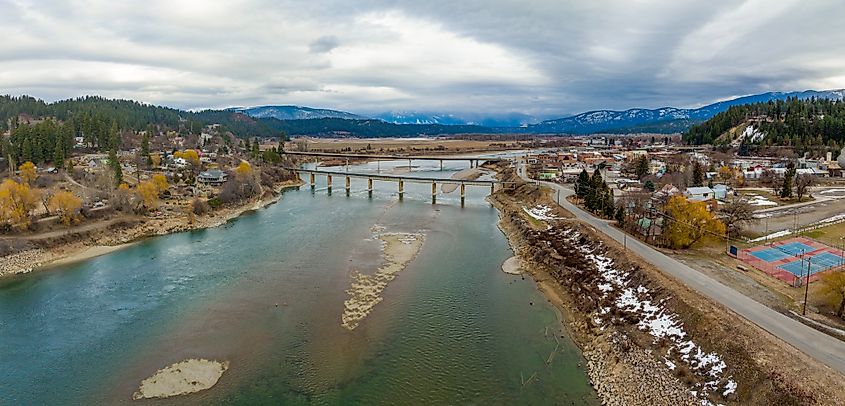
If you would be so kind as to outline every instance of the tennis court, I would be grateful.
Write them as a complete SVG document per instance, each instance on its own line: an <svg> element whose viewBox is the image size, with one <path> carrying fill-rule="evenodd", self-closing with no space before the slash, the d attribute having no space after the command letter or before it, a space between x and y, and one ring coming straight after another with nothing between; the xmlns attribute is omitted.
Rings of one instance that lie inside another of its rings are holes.
<svg viewBox="0 0 845 406"><path fill-rule="evenodd" d="M817 280L818 274L827 270L845 267L845 253L814 240L802 237L798 237L784 241L750 248L741 251L737 254L737 258L771 275L788 283L795 284L800 283L802 277L806 278L809 270L810 282Z"/></svg>

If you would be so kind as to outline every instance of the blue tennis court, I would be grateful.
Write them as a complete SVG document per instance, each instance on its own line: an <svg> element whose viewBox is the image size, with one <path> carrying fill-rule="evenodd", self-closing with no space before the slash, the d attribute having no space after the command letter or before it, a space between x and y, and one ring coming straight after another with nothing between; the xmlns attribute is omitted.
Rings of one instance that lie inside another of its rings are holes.
<svg viewBox="0 0 845 406"><path fill-rule="evenodd" d="M794 255L784 252L776 248L767 248L762 250L750 252L750 256L751 255L763 261L768 262L773 262L778 261L782 259L795 256Z"/></svg>
<svg viewBox="0 0 845 406"><path fill-rule="evenodd" d="M817 249L810 246L800 242L792 242L781 245L776 249L785 252L793 256L811 252Z"/></svg>
<svg viewBox="0 0 845 406"><path fill-rule="evenodd" d="M809 258L792 262L777 267L796 276L806 275L808 267L810 267L810 275L812 275L843 264L842 257L836 255L829 252L823 252Z"/></svg>

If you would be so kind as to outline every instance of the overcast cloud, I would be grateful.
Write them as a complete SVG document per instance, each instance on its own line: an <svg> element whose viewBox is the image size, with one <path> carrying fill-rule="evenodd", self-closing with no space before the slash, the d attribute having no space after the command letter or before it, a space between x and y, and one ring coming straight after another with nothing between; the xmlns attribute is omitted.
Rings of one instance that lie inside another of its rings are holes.
<svg viewBox="0 0 845 406"><path fill-rule="evenodd" d="M551 117L593 109L672 106L692 107L735 96L768 91L845 88L845 5L839 0L719 0L699 1L665 0L501 1L497 0L359 1L328 0L324 1L231 0L227 1L146 0L142 2L105 0L47 1L0 0L0 93L27 94L50 100L94 94L187 108L296 104L366 113L397 110L495 113L518 112Z"/></svg>

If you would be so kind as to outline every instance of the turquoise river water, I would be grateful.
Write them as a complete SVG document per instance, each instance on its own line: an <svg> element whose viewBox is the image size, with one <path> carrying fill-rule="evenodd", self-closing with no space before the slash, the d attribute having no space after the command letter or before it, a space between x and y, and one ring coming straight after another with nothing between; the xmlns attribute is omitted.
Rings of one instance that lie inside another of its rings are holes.
<svg viewBox="0 0 845 406"><path fill-rule="evenodd" d="M90 260L0 281L0 404L18 405L157 404L478 404L598 404L595 393L588 384L581 355L561 327L559 314L540 294L531 278L504 274L499 267L512 253L497 226L497 212L484 199L487 188L469 188L465 207L460 207L458 192L441 196L431 205L429 184L406 184L405 200L398 202L395 183L379 183L372 197L367 197L365 180L353 180L351 196L345 195L341 179L336 179L333 194L327 194L323 177L314 192L307 186L286 192L278 203L245 215L220 227L147 239L122 250ZM381 263L380 245L373 237L373 226L381 226L388 232L423 232L426 238L420 254L382 293L383 299L357 329L350 331L341 326L341 317L353 271L373 273ZM212 390L163 400L130 400L140 381L164 366L189 358L228 360L231 366ZM437 163L414 162L414 175L446 177L468 164L455 162L441 172ZM351 171L376 171L376 163L353 166ZM378 165L383 172L403 162L383 162Z"/></svg>

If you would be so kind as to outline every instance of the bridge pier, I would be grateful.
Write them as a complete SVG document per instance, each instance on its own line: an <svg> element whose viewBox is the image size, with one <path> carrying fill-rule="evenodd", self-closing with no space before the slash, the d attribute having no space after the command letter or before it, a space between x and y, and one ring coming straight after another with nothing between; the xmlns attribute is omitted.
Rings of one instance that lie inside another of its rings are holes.
<svg viewBox="0 0 845 406"><path fill-rule="evenodd" d="M437 194L436 190L437 186L436 182L432 182L431 187L432 204L436 204L436 200Z"/></svg>
<svg viewBox="0 0 845 406"><path fill-rule="evenodd" d="M347 196L350 194L351 186L351 181L349 176L346 176L345 183L345 189Z"/></svg>
<svg viewBox="0 0 845 406"><path fill-rule="evenodd" d="M463 183L461 183L460 188L460 194L461 206L463 207L465 203L465 184Z"/></svg>
<svg viewBox="0 0 845 406"><path fill-rule="evenodd" d="M404 196L404 182L403 180L399 180L398 184L399 190L399 199L402 200Z"/></svg>
<svg viewBox="0 0 845 406"><path fill-rule="evenodd" d="M369 197L372 197L373 189L373 180L372 178L368 178L368 193Z"/></svg>
<svg viewBox="0 0 845 406"><path fill-rule="evenodd" d="M491 183L491 187L490 192L491 195L495 193L495 183Z"/></svg>
<svg viewBox="0 0 845 406"><path fill-rule="evenodd" d="M329 194L331 194L332 188L332 175L327 175L327 189Z"/></svg>
<svg viewBox="0 0 845 406"><path fill-rule="evenodd" d="M443 160L441 160L443 159L439 160L440 166L440 171L444 170L443 169Z"/></svg>
<svg viewBox="0 0 845 406"><path fill-rule="evenodd" d="M409 164L409 172L413 171L412 170L412 160L410 159L408 160Z"/></svg>
<svg viewBox="0 0 845 406"><path fill-rule="evenodd" d="M312 173L310 173L310 186L312 190L315 188L315 175L312 171Z"/></svg>

